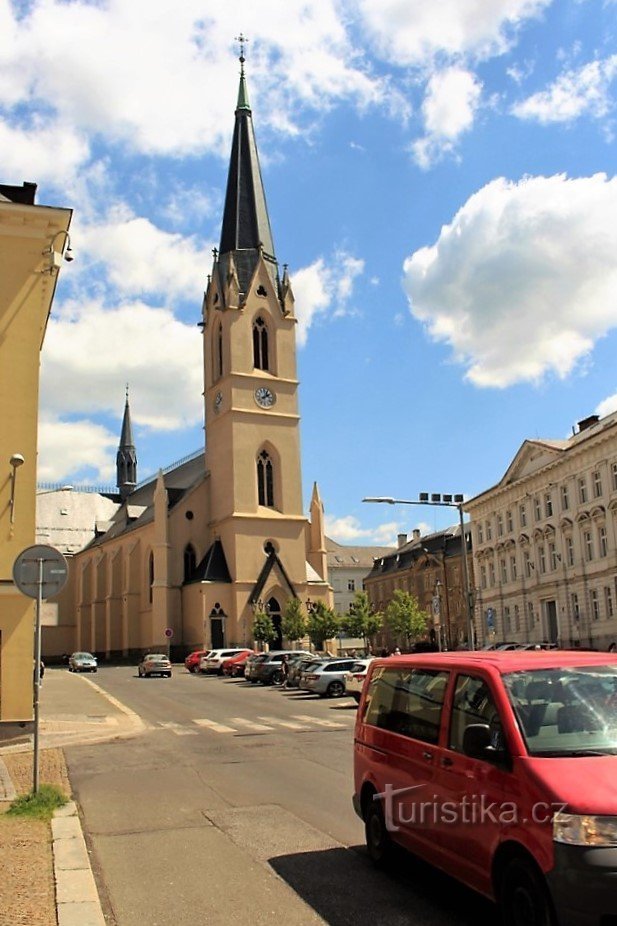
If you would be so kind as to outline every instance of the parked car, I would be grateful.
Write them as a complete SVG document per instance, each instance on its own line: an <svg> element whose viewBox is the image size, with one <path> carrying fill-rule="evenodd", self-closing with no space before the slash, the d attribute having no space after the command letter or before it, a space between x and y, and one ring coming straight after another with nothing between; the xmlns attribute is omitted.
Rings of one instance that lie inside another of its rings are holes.
<svg viewBox="0 0 617 926"><path fill-rule="evenodd" d="M245 680L249 681L254 684L257 684L257 679L253 677L253 668L256 662L260 661L266 658L267 653L257 653L248 657L245 665L244 674Z"/></svg>
<svg viewBox="0 0 617 926"><path fill-rule="evenodd" d="M97 672L98 666L97 659L91 654L87 652L75 652L69 657L68 664L69 671L78 672Z"/></svg>
<svg viewBox="0 0 617 926"><path fill-rule="evenodd" d="M222 663L222 674L227 676L234 677L244 676L244 672L247 660L251 656L255 655L255 652L251 650L246 650L231 657L224 659Z"/></svg>
<svg viewBox="0 0 617 926"><path fill-rule="evenodd" d="M235 647L237 648L217 649L213 650L206 656L201 659L199 665L199 672L203 674L222 674L222 663L226 659L241 653L250 654L254 651L247 648Z"/></svg>
<svg viewBox="0 0 617 926"><path fill-rule="evenodd" d="M279 651L272 651L266 654L262 654L264 658L261 657L250 664L248 680L252 682L260 682L265 685L277 684L282 681L281 663L284 655L286 655L290 658L300 655L308 656L310 654L305 651L297 650L283 650Z"/></svg>
<svg viewBox="0 0 617 926"><path fill-rule="evenodd" d="M158 653L151 653L143 656L138 666L138 674L140 678L148 677L156 675L170 678L172 674L172 665L167 655Z"/></svg>
<svg viewBox="0 0 617 926"><path fill-rule="evenodd" d="M287 688L298 688L302 672L312 665L323 661L322 657L315 655L308 655L310 656L300 655L289 660L289 672L287 682Z"/></svg>
<svg viewBox="0 0 617 926"><path fill-rule="evenodd" d="M207 657L211 651L207 650L197 650L190 653L184 660L186 669L192 673L198 673L200 661L203 657Z"/></svg>
<svg viewBox="0 0 617 926"><path fill-rule="evenodd" d="M504 926L597 926L615 921L617 865L617 657L610 654L518 651L460 652L373 660L369 668L356 720L354 743L354 808L364 821L368 852L375 865L388 866L394 842L500 904Z"/></svg>
<svg viewBox="0 0 617 926"><path fill-rule="evenodd" d="M300 677L299 689L317 694L321 697L342 697L345 693L345 679L348 672L357 661L355 658L336 659L334 658L307 667Z"/></svg>
<svg viewBox="0 0 617 926"><path fill-rule="evenodd" d="M357 703L359 703L363 686L367 673L368 667L374 657L368 657L366 658L357 660L351 667L345 676L345 683L346 693L352 696Z"/></svg>

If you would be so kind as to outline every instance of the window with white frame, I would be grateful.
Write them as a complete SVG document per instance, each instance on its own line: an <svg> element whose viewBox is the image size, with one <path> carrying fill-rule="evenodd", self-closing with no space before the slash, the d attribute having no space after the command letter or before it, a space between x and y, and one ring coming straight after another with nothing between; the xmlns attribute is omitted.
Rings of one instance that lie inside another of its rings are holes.
<svg viewBox="0 0 617 926"><path fill-rule="evenodd" d="M506 526L508 532L512 532L514 528L512 511L509 508L506 512Z"/></svg>
<svg viewBox="0 0 617 926"><path fill-rule="evenodd" d="M535 622L534 612L533 608L533 604L530 600L527 603L527 614L528 630L533 630Z"/></svg>
<svg viewBox="0 0 617 926"><path fill-rule="evenodd" d="M504 625L507 632L511 632L512 628L511 625L510 606L504 606Z"/></svg>
<svg viewBox="0 0 617 926"><path fill-rule="evenodd" d="M597 470L592 473L593 491L594 498L599 498L603 495L602 488L601 474L599 470Z"/></svg>
<svg viewBox="0 0 617 926"><path fill-rule="evenodd" d="M573 538L567 534L564 539L565 543L566 562L568 566L574 566L574 545Z"/></svg>
<svg viewBox="0 0 617 926"><path fill-rule="evenodd" d="M611 478L612 490L615 491L617 490L617 461L611 464Z"/></svg>
<svg viewBox="0 0 617 926"><path fill-rule="evenodd" d="M507 583L507 576L506 559L501 557L500 562L500 569L501 581L503 584Z"/></svg>
<svg viewBox="0 0 617 926"><path fill-rule="evenodd" d="M514 608L514 631L519 633L520 629L520 624L519 605L515 603Z"/></svg>
<svg viewBox="0 0 617 926"><path fill-rule="evenodd" d="M579 502L584 505L587 501L587 485L585 477L581 477L578 481Z"/></svg>
<svg viewBox="0 0 617 926"><path fill-rule="evenodd" d="M522 503L519 507L519 517L521 529L522 528L526 527L527 524L526 505Z"/></svg>
<svg viewBox="0 0 617 926"><path fill-rule="evenodd" d="M488 541L492 540L492 525L490 520L486 520L486 538Z"/></svg>
<svg viewBox="0 0 617 926"><path fill-rule="evenodd" d="M510 558L510 575L513 582L517 580L517 566L516 555L512 555Z"/></svg>
<svg viewBox="0 0 617 926"><path fill-rule="evenodd" d="M611 619L614 615L614 608L612 588L610 586L606 586L604 589L605 606L606 614L607 618Z"/></svg>
<svg viewBox="0 0 617 926"><path fill-rule="evenodd" d="M495 585L495 569L492 560L488 565L488 570L489 586L492 587Z"/></svg>
<svg viewBox="0 0 617 926"><path fill-rule="evenodd" d="M481 522L477 524L477 538L478 544L482 544L484 541L484 537L483 526Z"/></svg>
<svg viewBox="0 0 617 926"><path fill-rule="evenodd" d="M533 500L534 508L534 516L536 522L540 521L542 516L541 511L541 504L539 496L535 496Z"/></svg>
<svg viewBox="0 0 617 926"><path fill-rule="evenodd" d="M571 602L572 614L575 621L578 621L580 618L580 609L578 595L577 593L571 593Z"/></svg>
<svg viewBox="0 0 617 926"><path fill-rule="evenodd" d="M599 553L599 557L606 557L608 553L608 543L606 527L602 525L598 529Z"/></svg>
<svg viewBox="0 0 617 926"><path fill-rule="evenodd" d="M538 557L539 569L541 574L546 574L546 553L544 544L540 544L538 547Z"/></svg>
<svg viewBox="0 0 617 926"><path fill-rule="evenodd" d="M550 493L546 493L544 497L544 501L545 517L552 517L553 513L552 495Z"/></svg>
<svg viewBox="0 0 617 926"><path fill-rule="evenodd" d="M600 616L599 598L597 589L590 589L590 598L591 612L593 620L595 621L599 620Z"/></svg>
<svg viewBox="0 0 617 926"><path fill-rule="evenodd" d="M591 531L585 531L583 534L583 542L584 552L585 558L587 562L591 562L594 558L593 539Z"/></svg>
<svg viewBox="0 0 617 926"><path fill-rule="evenodd" d="M560 490L561 498L561 507L563 511L568 510L569 508L569 493L567 485L562 485Z"/></svg>
<svg viewBox="0 0 617 926"><path fill-rule="evenodd" d="M530 554L528 550L523 551L523 558L525 575L527 578L531 577L533 568L533 564L531 560Z"/></svg>
<svg viewBox="0 0 617 926"><path fill-rule="evenodd" d="M557 570L557 555L556 546L554 542L550 542L548 546L549 552L549 558L551 572Z"/></svg>
<svg viewBox="0 0 617 926"><path fill-rule="evenodd" d="M501 513L500 512L497 516L497 533L498 537L502 537L503 535L503 517Z"/></svg>
<svg viewBox="0 0 617 926"><path fill-rule="evenodd" d="M355 580L353 579L348 579L348 584L347 582L348 587L348 591L354 592L355 590Z"/></svg>

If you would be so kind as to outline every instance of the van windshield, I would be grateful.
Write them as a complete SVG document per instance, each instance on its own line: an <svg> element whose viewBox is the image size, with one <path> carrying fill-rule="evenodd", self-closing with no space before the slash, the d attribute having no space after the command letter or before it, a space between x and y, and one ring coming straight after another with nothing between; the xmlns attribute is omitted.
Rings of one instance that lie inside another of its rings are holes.
<svg viewBox="0 0 617 926"><path fill-rule="evenodd" d="M505 687L515 712L530 755L549 757L570 757L617 754L617 664L607 665L529 670L507 673L503 678Z"/></svg>

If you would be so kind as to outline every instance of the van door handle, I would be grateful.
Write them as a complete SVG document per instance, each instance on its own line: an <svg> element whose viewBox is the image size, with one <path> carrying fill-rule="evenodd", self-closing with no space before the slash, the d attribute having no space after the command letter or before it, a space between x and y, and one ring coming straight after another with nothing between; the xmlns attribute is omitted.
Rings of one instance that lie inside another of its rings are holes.
<svg viewBox="0 0 617 926"><path fill-rule="evenodd" d="M429 751L425 750L422 752L422 756L425 760L429 761L433 759L433 755L434 754Z"/></svg>
<svg viewBox="0 0 617 926"><path fill-rule="evenodd" d="M444 768L453 766L454 764L454 760L448 757L444 757L441 761L441 764Z"/></svg>

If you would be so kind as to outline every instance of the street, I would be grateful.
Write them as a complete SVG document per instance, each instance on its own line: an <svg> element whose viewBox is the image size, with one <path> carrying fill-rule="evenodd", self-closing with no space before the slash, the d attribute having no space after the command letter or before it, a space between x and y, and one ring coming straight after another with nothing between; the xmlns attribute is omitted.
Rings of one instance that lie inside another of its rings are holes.
<svg viewBox="0 0 617 926"><path fill-rule="evenodd" d="M106 918L111 926L180 926L191 923L254 923L317 924L372 926L376 917L387 926L416 923L428 926L495 923L494 906L422 863L402 853L392 873L375 872L365 854L363 826L352 809L352 752L355 705L351 699L321 700L307 694L212 677L192 676L178 665L171 679L139 679L133 667L104 667L89 679L64 673L62 685L71 685L77 700L90 679L145 721L144 731L129 739L71 746L65 749L73 793L78 803Z"/></svg>

